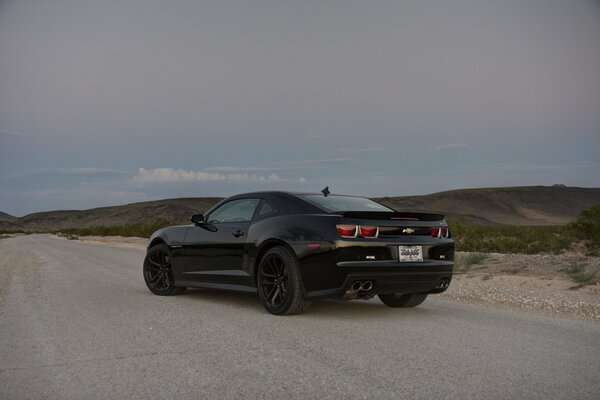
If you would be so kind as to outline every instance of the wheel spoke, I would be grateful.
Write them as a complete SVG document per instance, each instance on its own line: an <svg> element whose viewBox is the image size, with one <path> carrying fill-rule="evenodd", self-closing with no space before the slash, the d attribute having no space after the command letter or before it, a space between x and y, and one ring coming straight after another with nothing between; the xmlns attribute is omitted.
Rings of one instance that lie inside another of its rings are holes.
<svg viewBox="0 0 600 400"><path fill-rule="evenodd" d="M155 261L153 261L149 256L148 260L150 264L157 267L161 267L160 263L159 263Z"/></svg>
<svg viewBox="0 0 600 400"><path fill-rule="evenodd" d="M162 276L162 288L164 289L168 287L167 282L167 277L166 273L163 273Z"/></svg>
<svg viewBox="0 0 600 400"><path fill-rule="evenodd" d="M267 263L270 268L271 272L275 274L279 273L275 265L274 261L274 257L270 257L267 259Z"/></svg>
<svg viewBox="0 0 600 400"><path fill-rule="evenodd" d="M270 274L263 271L261 271L261 276L267 278L273 279L277 276L274 274Z"/></svg>
<svg viewBox="0 0 600 400"><path fill-rule="evenodd" d="M269 290L267 295L266 297L268 300L276 289L278 287L274 284L273 283L273 287Z"/></svg>
<svg viewBox="0 0 600 400"><path fill-rule="evenodd" d="M157 274L150 278L150 282L154 285L158 284L159 281L162 276L162 272L158 272Z"/></svg>
<svg viewBox="0 0 600 400"><path fill-rule="evenodd" d="M150 271L160 271L160 267L157 267L152 265L148 265L147 268Z"/></svg>
<svg viewBox="0 0 600 400"><path fill-rule="evenodd" d="M276 273L278 274L282 274L284 267L283 261L280 258L276 257L275 256L274 264L276 267Z"/></svg>
<svg viewBox="0 0 600 400"><path fill-rule="evenodd" d="M276 304L275 301L275 300L280 293L280 289L279 286L276 286L276 290L272 297L271 302L274 306Z"/></svg>

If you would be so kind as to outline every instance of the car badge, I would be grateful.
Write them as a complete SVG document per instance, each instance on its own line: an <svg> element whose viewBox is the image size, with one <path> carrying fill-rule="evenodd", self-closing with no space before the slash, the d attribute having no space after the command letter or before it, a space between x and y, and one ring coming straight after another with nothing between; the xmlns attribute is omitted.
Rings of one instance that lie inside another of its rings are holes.
<svg viewBox="0 0 600 400"><path fill-rule="evenodd" d="M415 232L415 230L411 228L404 228L402 231L402 233L409 234L411 234Z"/></svg>

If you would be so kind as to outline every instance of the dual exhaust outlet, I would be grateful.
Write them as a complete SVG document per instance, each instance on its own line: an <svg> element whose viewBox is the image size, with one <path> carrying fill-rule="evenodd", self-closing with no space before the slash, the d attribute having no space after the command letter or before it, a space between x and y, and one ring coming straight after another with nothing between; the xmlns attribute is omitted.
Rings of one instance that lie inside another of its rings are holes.
<svg viewBox="0 0 600 400"><path fill-rule="evenodd" d="M367 292L373 289L374 286L372 281L366 280L368 281L354 281L350 289L354 292Z"/></svg>
<svg viewBox="0 0 600 400"><path fill-rule="evenodd" d="M342 299L350 300L359 298L362 299L368 299L374 296L368 292L372 290L374 286L373 282L369 280L365 281L354 281L350 287L346 291Z"/></svg>
<svg viewBox="0 0 600 400"><path fill-rule="evenodd" d="M450 283L450 279L448 278L443 278L438 282L438 286L436 287L444 289L448 288L448 287Z"/></svg>

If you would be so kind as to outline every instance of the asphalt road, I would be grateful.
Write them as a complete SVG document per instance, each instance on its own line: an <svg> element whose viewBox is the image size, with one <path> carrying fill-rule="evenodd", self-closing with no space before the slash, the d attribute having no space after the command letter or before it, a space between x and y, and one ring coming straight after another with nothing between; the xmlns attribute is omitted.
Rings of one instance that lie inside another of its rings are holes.
<svg viewBox="0 0 600 400"><path fill-rule="evenodd" d="M552 318L512 311L480 307L432 298L416 309L390 309L377 300L348 302L328 300L315 302L305 315L278 318L265 312L255 296L196 290L174 297L155 297L145 287L141 273L143 250L85 244L37 235L4 240L0 244L0 399L115 399L120 398L209 399L213 398L368 399L600 399L600 325L588 322Z"/></svg>

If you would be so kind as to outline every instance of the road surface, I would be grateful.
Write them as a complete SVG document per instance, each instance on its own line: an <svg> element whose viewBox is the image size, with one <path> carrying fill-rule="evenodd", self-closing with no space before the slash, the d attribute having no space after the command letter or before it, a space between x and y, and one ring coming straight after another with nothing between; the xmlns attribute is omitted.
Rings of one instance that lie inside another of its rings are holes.
<svg viewBox="0 0 600 400"><path fill-rule="evenodd" d="M600 399L600 325L590 322L545 317L519 312L462 304L433 297L416 309L390 309L377 300L347 302L330 300L316 301L304 316L278 317L266 313L255 296L218 292L192 290L175 297L155 297L145 287L141 272L143 250L80 243L35 234L1 241L0 245L0 399L280 399L564 399Z"/></svg>

